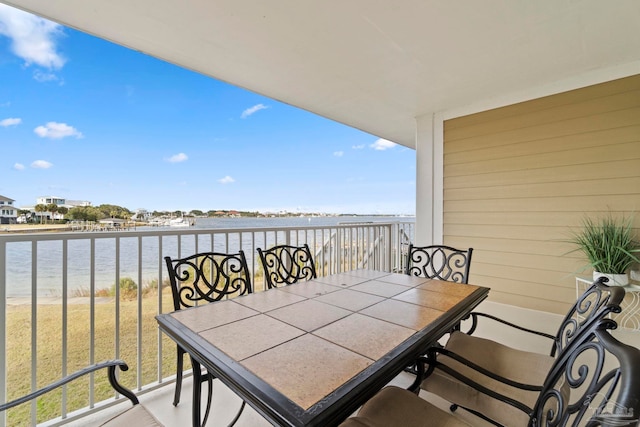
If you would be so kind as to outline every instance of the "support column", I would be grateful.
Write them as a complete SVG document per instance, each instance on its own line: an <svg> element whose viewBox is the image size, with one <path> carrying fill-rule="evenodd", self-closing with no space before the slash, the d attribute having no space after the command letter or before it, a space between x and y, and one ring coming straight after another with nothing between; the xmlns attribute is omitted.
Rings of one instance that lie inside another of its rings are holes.
<svg viewBox="0 0 640 427"><path fill-rule="evenodd" d="M443 240L443 116L437 112L416 117L416 227L415 244L419 245L440 244Z"/></svg>

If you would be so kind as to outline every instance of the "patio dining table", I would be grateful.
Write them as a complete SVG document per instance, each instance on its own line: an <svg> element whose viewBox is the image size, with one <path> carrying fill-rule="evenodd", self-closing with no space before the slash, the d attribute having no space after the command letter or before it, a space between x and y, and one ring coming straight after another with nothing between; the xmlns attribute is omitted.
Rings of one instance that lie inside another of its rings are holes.
<svg viewBox="0 0 640 427"><path fill-rule="evenodd" d="M431 345L452 329L488 295L489 288L429 279L401 274L367 270L356 270L335 274L283 287L157 316L159 328L186 350L192 357L275 426L331 426L339 424L408 366ZM200 414L196 407L193 418L194 425L199 424Z"/></svg>

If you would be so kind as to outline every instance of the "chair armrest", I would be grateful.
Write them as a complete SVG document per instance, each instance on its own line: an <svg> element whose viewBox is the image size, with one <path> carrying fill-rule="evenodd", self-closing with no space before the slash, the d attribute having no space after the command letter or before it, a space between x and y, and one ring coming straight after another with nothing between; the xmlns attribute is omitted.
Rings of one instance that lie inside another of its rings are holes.
<svg viewBox="0 0 640 427"><path fill-rule="evenodd" d="M464 332L471 336L476 329L478 325L478 319L482 317L490 319L500 323L507 326L514 328L518 330L536 335L553 340L555 342L556 336L543 332L523 327L492 315L480 312L473 312L469 314L472 319L472 324L468 331Z"/></svg>
<svg viewBox="0 0 640 427"><path fill-rule="evenodd" d="M6 403L0 405L0 412L29 401L64 385L87 374L106 368L108 369L108 378L111 385L116 391L125 396L135 405L139 403L138 399L132 391L124 387L117 381L116 374L116 367L123 371L128 371L128 366L123 360L110 360L93 365L82 369L31 393Z"/></svg>
<svg viewBox="0 0 640 427"><path fill-rule="evenodd" d="M432 347L427 350L427 357L422 356L416 361L417 373L416 379L407 389L415 393L419 392L420 384L432 374L435 369L439 369L459 381L475 389L480 392L500 401L504 402L528 414L530 414L533 409L522 403L510 397L496 392L476 382L437 360L437 354L442 354L464 364L469 368L476 371L482 375L512 387L524 390L541 392L543 387L539 385L526 384L514 381L496 374L484 368L453 352L441 347ZM425 365L429 367L426 370Z"/></svg>

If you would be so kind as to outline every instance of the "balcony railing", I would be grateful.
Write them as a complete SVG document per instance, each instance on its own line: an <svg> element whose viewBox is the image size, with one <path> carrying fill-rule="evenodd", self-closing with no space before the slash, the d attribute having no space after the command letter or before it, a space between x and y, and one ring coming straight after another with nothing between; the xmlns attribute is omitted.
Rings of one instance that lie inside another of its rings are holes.
<svg viewBox="0 0 640 427"><path fill-rule="evenodd" d="M397 272L403 264L403 255L414 234L414 224L410 222L353 223L330 226L227 229L155 229L140 231L51 233L45 234L0 234L0 319L4 327L0 328L0 354L6 355L4 363L0 363L0 401L6 401L25 394L87 365L107 359L122 358L130 365L130 371L122 375L123 383L138 393L143 393L172 381L175 374L175 344L159 332L154 317L158 313L173 311L163 256L180 257L203 251L235 252L245 250L256 292L264 289L264 279L255 248L267 248L276 244L308 244L314 253L319 276L360 268ZM119 400L110 390L104 378L91 377L87 382L14 409L0 416L0 425L33 425L49 420L55 425L100 409Z"/></svg>

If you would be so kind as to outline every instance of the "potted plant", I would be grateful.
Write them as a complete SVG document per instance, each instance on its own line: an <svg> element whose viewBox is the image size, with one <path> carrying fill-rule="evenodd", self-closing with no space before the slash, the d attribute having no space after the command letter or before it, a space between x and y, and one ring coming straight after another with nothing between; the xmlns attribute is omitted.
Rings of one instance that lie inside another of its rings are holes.
<svg viewBox="0 0 640 427"><path fill-rule="evenodd" d="M571 242L576 246L576 250L581 251L588 260L588 265L594 269L594 280L603 275L609 278L609 285L625 286L629 283L628 270L635 263L640 263L640 243L634 239L632 225L632 218L615 219L610 214L597 220L586 217L583 221L583 226L581 230L573 234Z"/></svg>

